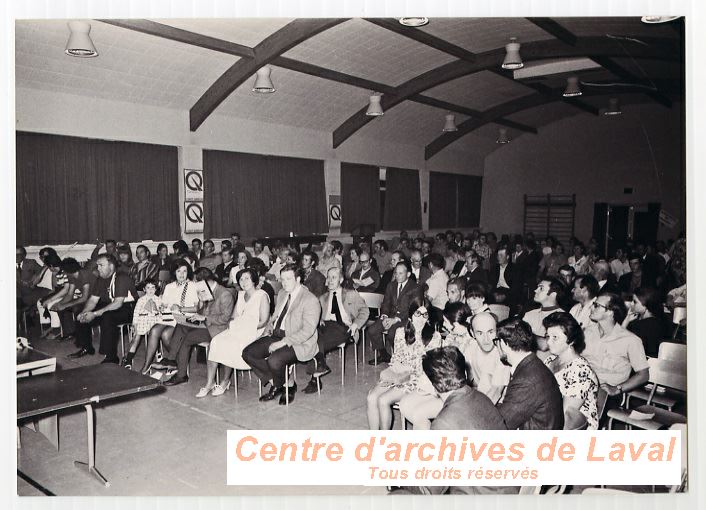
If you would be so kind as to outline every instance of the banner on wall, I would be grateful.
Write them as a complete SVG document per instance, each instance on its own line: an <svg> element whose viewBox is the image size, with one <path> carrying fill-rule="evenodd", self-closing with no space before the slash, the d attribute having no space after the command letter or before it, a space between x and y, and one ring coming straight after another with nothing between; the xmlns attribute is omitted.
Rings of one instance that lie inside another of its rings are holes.
<svg viewBox="0 0 706 510"><path fill-rule="evenodd" d="M202 202L203 200L204 189L203 180L203 170L188 169L184 168L184 183L185 201L190 202Z"/></svg>
<svg viewBox="0 0 706 510"><path fill-rule="evenodd" d="M341 199L340 195L329 195L329 204L328 208L329 226L331 228L340 228L342 215L341 214Z"/></svg>
<svg viewBox="0 0 706 510"><path fill-rule="evenodd" d="M202 202L190 201L185 201L184 206L185 229L184 230L185 233L202 233L204 229L204 211Z"/></svg>

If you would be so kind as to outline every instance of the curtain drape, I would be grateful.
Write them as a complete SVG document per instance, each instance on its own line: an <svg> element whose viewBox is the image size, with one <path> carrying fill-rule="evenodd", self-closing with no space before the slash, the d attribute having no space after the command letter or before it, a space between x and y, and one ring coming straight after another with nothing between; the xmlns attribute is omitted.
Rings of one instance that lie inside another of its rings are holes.
<svg viewBox="0 0 706 510"><path fill-rule="evenodd" d="M421 229L421 209L419 172L415 170L396 168L387 168L386 175L386 186L384 219L383 226L384 230L416 230Z"/></svg>
<svg viewBox="0 0 706 510"><path fill-rule="evenodd" d="M341 178L342 232L350 232L362 225L374 225L374 231L380 231L380 189L379 168L375 166L341 162Z"/></svg>
<svg viewBox="0 0 706 510"><path fill-rule="evenodd" d="M430 193L429 200L430 204L429 225L431 229L466 227L479 227L482 190L482 177L438 172L430 172Z"/></svg>
<svg viewBox="0 0 706 510"><path fill-rule="evenodd" d="M203 150L205 237L226 237L236 231L245 237L285 236L292 232L297 235L320 233L328 231L323 161L212 150Z"/></svg>
<svg viewBox="0 0 706 510"><path fill-rule="evenodd" d="M478 176L458 175L458 198L459 202L458 213L459 214L458 223L458 227L477 227L480 223L480 215L482 191L482 177Z"/></svg>
<svg viewBox="0 0 706 510"><path fill-rule="evenodd" d="M179 237L178 172L178 159L176 147L128 142L119 142L35 133L18 132L16 136L16 186L17 242L21 244L64 244L110 238L126 241L157 240L171 240Z"/></svg>

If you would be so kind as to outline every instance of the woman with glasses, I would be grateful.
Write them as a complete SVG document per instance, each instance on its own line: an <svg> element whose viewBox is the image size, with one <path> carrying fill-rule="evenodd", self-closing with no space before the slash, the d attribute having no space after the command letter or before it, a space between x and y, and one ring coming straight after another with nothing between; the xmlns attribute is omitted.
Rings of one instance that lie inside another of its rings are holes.
<svg viewBox="0 0 706 510"><path fill-rule="evenodd" d="M412 301L409 310L410 319L404 327L396 330L394 341L394 350L388 367L380 375L380 381L369 393L367 399L367 408L369 428L373 430L390 430L392 423L392 413L391 406L400 401L402 397L413 392L417 389L422 372L422 359L426 351L441 346L441 337L435 325L431 323L427 305L418 298Z"/></svg>
<svg viewBox="0 0 706 510"><path fill-rule="evenodd" d="M564 312L554 312L543 319L542 323L546 330L546 338L549 350L551 354L543 363L553 372L559 386L563 398L564 416L564 428L570 430L585 427L590 430L596 430L598 426L597 396L599 388L597 376L587 361L581 355L585 347L584 333L580 325L571 314Z"/></svg>

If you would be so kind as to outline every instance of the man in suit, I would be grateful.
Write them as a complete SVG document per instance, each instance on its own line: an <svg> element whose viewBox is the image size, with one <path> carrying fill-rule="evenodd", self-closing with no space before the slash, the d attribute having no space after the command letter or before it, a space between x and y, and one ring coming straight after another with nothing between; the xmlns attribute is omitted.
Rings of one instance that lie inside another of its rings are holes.
<svg viewBox="0 0 706 510"><path fill-rule="evenodd" d="M492 290L499 288L506 288L511 297L516 292L516 288L513 272L513 265L509 256L507 247L501 246L497 251L496 255L497 263L493 265L490 271L490 280L489 282Z"/></svg>
<svg viewBox="0 0 706 510"><path fill-rule="evenodd" d="M530 325L519 318L503 320L498 326L496 343L500 351L501 361L511 367L512 375L502 402L496 406L502 417L507 429L536 430L562 430L564 423L563 399L554 375L534 353L534 337Z"/></svg>
<svg viewBox="0 0 706 510"><path fill-rule="evenodd" d="M167 385L176 385L188 382L187 369L193 346L205 342L209 342L218 334L226 330L231 319L235 303L234 294L218 283L218 279L209 269L201 267L195 271L195 279L199 286L199 300L205 304L201 313L193 317L194 325L180 324L176 326L170 343L161 364L165 368L176 367L177 371L175 375L163 383ZM153 363L153 367L157 368Z"/></svg>
<svg viewBox="0 0 706 510"><path fill-rule="evenodd" d="M274 315L268 328L269 334L257 340L243 350L243 360L250 366L261 381L271 381L270 389L259 401L269 401L280 395L279 404L284 406L287 401L283 392L288 391L290 403L294 398L297 387L295 382L288 388L284 388L285 376L284 371L288 364L313 360L318 351L318 327L321 315L321 306L318 298L302 285L304 270L293 264L287 264L280 270L280 280L282 285Z"/></svg>
<svg viewBox="0 0 706 510"><path fill-rule="evenodd" d="M304 271L304 276L302 282L303 285L318 298L325 292L326 286L326 278L315 268L318 264L318 255L314 252L310 250L306 250L302 253L301 260L301 266Z"/></svg>
<svg viewBox="0 0 706 510"><path fill-rule="evenodd" d="M473 249L466 251L466 262L464 268L461 270L460 277L464 279L467 286L472 283L481 283L487 286L488 282L487 272L481 266L481 258Z"/></svg>
<svg viewBox="0 0 706 510"><path fill-rule="evenodd" d="M619 287L616 279L612 273L610 264L604 259L600 259L594 263L591 273L598 283L599 293L601 294L606 293L619 294Z"/></svg>
<svg viewBox="0 0 706 510"><path fill-rule="evenodd" d="M402 251L397 250L397 251L392 252L391 257L390 264L384 271L380 280L378 288L374 291L383 295L389 284L394 278L394 270L396 266L399 262L405 261L408 259ZM380 267L381 271L384 269Z"/></svg>
<svg viewBox="0 0 706 510"><path fill-rule="evenodd" d="M215 271L215 275L219 284L225 287L229 286L228 285L230 273L235 264L234 257L234 253L233 248L227 247L222 250L221 254L222 262L217 265Z"/></svg>
<svg viewBox="0 0 706 510"><path fill-rule="evenodd" d="M366 252L361 252L359 259L359 268L354 271L351 275L351 277L353 288L359 292L375 292L378 288L380 284L380 274L372 267L370 254Z"/></svg>
<svg viewBox="0 0 706 510"><path fill-rule="evenodd" d="M403 261L395 266L395 279L387 286L380 311L380 318L367 329L366 334L370 341L372 348L377 350L377 361L385 363L390 361L390 354L386 349L383 340L383 332L387 333L388 337L392 340L398 327L404 326L409 318L408 314L410 304L414 298L421 297L421 289L411 278L409 267ZM375 364L375 357L367 362L371 365Z"/></svg>
<svg viewBox="0 0 706 510"><path fill-rule="evenodd" d="M368 319L370 312L365 302L357 291L341 288L344 278L341 267L333 267L328 270L326 280L328 291L319 298L322 310L322 314L318 334L318 352L315 358L318 366L315 372L308 370L313 375L303 393L313 393L318 392L321 382L318 387L315 378L328 374L331 370L326 363L325 354L335 349L351 337L357 343L359 330L364 326ZM309 365L308 369L314 368Z"/></svg>
<svg viewBox="0 0 706 510"><path fill-rule="evenodd" d="M42 267L33 259L27 259L27 253L25 247L17 245L16 250L16 279L18 307L23 305L30 306L36 304L37 300L45 295L49 295L49 292L39 292L34 283L35 278L42 272Z"/></svg>
<svg viewBox="0 0 706 510"><path fill-rule="evenodd" d="M656 287L656 279L651 275L643 270L642 264L642 260L638 254L634 254L629 257L629 261L631 272L622 275L618 283L618 287L623 296L624 299L629 300L633 292L640 287Z"/></svg>
<svg viewBox="0 0 706 510"><path fill-rule="evenodd" d="M431 425L431 430L506 430L507 428L500 413L487 396L468 385L466 377L466 359L456 346L431 349L425 355L422 361L423 370L442 401L443 406ZM451 494L515 494L519 492L519 487L442 486L416 486L394 491L394 494L419 494L428 495Z"/></svg>
<svg viewBox="0 0 706 510"><path fill-rule="evenodd" d="M413 249L411 253L410 258L412 269L412 273L416 280L418 286L423 289L426 282L431 276L431 271L424 263L424 256L421 250Z"/></svg>

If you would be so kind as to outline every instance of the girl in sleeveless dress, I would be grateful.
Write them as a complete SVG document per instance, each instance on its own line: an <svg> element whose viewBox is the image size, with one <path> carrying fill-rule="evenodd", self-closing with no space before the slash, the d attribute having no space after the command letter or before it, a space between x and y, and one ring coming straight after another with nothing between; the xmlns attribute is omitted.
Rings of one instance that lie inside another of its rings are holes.
<svg viewBox="0 0 706 510"><path fill-rule="evenodd" d="M216 396L222 395L230 386L232 369L246 370L251 368L242 359L242 350L262 335L269 320L269 314L270 308L269 297L265 291L258 288L259 276L257 272L251 268L240 269L236 276L237 281L241 289L238 293L232 319L228 329L217 335L211 340L207 368L207 383L195 397L202 398L209 394ZM223 381L228 381L225 385L215 384L215 377L219 364L224 365Z"/></svg>

